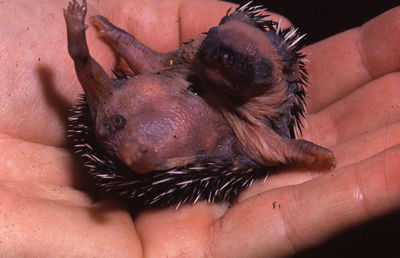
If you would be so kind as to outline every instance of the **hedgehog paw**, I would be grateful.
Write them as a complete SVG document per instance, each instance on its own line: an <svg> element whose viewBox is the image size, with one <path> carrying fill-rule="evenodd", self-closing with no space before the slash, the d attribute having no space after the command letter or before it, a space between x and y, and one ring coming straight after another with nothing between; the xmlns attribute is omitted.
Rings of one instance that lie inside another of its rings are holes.
<svg viewBox="0 0 400 258"><path fill-rule="evenodd" d="M64 11L64 15L67 25L68 29L75 31L81 31L87 29L88 26L84 24L84 20L86 15L87 9L87 7L86 0L83 0L82 6L80 6L78 2L74 0L73 1L69 3L68 8L63 10Z"/></svg>
<svg viewBox="0 0 400 258"><path fill-rule="evenodd" d="M119 40L124 33L124 32L119 29L109 22L108 19L100 15L95 15L90 18L91 23L95 28L100 36L108 40L117 41Z"/></svg>
<svg viewBox="0 0 400 258"><path fill-rule="evenodd" d="M303 140L293 140L290 145L290 153L286 158L295 164L303 165L308 168L313 169L317 169L330 170L336 167L336 161L333 153L329 150L313 143Z"/></svg>

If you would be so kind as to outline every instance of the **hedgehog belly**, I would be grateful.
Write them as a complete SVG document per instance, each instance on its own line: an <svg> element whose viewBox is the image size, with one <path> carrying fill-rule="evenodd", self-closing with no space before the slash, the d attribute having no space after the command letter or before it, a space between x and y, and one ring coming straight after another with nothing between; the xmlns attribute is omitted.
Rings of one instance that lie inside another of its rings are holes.
<svg viewBox="0 0 400 258"><path fill-rule="evenodd" d="M213 155L197 155L197 160L184 166L166 170L155 171L143 174L136 173L129 169L126 165L105 153L97 144L89 108L85 95L82 95L73 109L73 114L69 119L69 135L74 145L75 152L79 155L98 186L106 191L119 196L137 205L144 207L178 206L185 203L195 203L201 200L205 200L209 202L222 201L231 201L242 190L251 186L256 179L265 178L277 168L271 167L262 167L248 159L240 156L221 156L217 158Z"/></svg>

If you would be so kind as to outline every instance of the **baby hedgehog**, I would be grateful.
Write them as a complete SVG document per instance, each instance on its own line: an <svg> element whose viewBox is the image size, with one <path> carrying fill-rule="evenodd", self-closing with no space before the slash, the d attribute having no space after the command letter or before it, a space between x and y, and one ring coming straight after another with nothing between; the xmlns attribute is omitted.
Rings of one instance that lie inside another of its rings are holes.
<svg viewBox="0 0 400 258"><path fill-rule="evenodd" d="M211 28L205 37L198 38L169 53L158 53L138 42L133 36L111 24L107 19L101 16L92 16L91 21L101 37L129 64L132 75L115 73L116 78L110 78L98 63L90 56L85 35L86 0L81 6L74 0L64 12L67 28L69 53L74 61L77 76L84 91L70 118L69 134L77 151L100 187L127 198L136 205L151 206L179 205L183 203L194 203L203 199L213 202L219 200L231 201L241 190L250 186L256 179L263 178L283 165L297 165L309 168L328 169L335 167L334 155L328 150L305 140L294 139L301 131L306 95L304 89L307 79L302 60L304 56L298 53L298 43L302 38L294 29L282 29L280 25L261 14L261 6L242 5L232 12L229 10L218 26Z"/></svg>

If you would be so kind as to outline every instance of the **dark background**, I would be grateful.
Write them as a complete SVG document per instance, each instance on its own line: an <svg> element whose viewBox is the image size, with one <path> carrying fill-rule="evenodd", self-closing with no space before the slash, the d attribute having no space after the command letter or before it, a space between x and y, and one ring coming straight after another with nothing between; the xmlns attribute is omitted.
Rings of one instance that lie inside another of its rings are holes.
<svg viewBox="0 0 400 258"><path fill-rule="evenodd" d="M254 0L252 3L256 5L261 4L270 11L281 14L289 19L295 27L299 27L302 33L308 33L305 42L307 45L351 28L359 26L374 17L396 6L400 5L400 0L370 0L358 1L350 0L346 1L324 0L314 1L288 0L284 1L280 0ZM239 3L245 3L249 1L239 1L231 0L231 2Z"/></svg>
<svg viewBox="0 0 400 258"><path fill-rule="evenodd" d="M261 4L269 10L283 15L289 19L303 33L308 33L304 43L308 45L348 29L359 26L382 13L400 4L400 0L384 0L376 1L372 0L358 1L347 0L347 2L335 1L310 1L290 0L286 1L278 0L270 0L266 1L259 0L255 0L253 4ZM329 239L319 246L304 251L294 257L300 258L317 257L380 257L384 258L389 257L400 257L400 210L392 213L369 222L347 230ZM248 1L232 1L240 4Z"/></svg>

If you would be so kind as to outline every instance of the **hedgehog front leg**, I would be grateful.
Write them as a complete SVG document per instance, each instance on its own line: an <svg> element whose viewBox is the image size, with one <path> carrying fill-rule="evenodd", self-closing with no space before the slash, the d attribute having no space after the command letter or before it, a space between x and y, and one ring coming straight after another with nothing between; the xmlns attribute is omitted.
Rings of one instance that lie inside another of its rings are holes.
<svg viewBox="0 0 400 258"><path fill-rule="evenodd" d="M239 140L238 148L256 162L265 166L288 165L288 164L295 165L312 169L331 169L335 167L336 162L333 153L329 150L313 143L300 139L293 139L283 138L269 128L261 128L245 126L236 126L236 135Z"/></svg>
<svg viewBox="0 0 400 258"><path fill-rule="evenodd" d="M82 6L80 6L76 0L70 1L68 8L64 10L64 15L67 27L68 49L70 55L74 61L76 73L83 89L87 97L90 106L92 110L96 110L100 103L104 102L105 99L109 97L112 90L112 82L111 80L99 64L90 56L86 39L85 32L88 26L84 24L84 21L87 9L86 0L83 1Z"/></svg>
<svg viewBox="0 0 400 258"><path fill-rule="evenodd" d="M110 23L104 16L97 15L90 18L90 20L99 33L115 52L125 59L134 73L139 74L159 70L165 67L164 61L165 62L167 55L162 53L157 52L142 44L130 34Z"/></svg>

